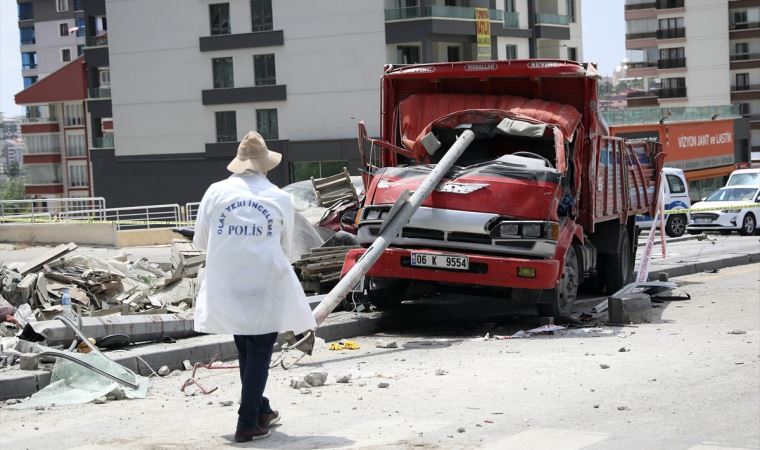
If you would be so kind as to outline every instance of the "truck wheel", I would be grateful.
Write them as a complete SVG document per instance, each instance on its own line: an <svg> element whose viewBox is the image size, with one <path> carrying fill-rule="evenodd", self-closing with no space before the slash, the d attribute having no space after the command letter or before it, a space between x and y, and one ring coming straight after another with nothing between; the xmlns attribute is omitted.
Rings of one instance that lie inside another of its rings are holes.
<svg viewBox="0 0 760 450"><path fill-rule="evenodd" d="M742 222L742 226L739 232L742 236L750 236L754 234L756 230L756 223L754 215L751 213L747 213L744 218Z"/></svg>
<svg viewBox="0 0 760 450"><path fill-rule="evenodd" d="M675 215L671 215L666 222L665 230L667 235L672 238L679 237L683 235L686 229L687 220L685 215L677 214Z"/></svg>
<svg viewBox="0 0 760 450"><path fill-rule="evenodd" d="M403 295L408 285L407 280L403 280L372 277L374 278L366 278L363 288L366 293L366 297L376 308L381 310L394 308L399 306L404 299Z"/></svg>
<svg viewBox="0 0 760 450"><path fill-rule="evenodd" d="M632 248L626 227L619 227L617 253L599 254L598 269L602 274L606 293L614 293L630 282L633 272Z"/></svg>
<svg viewBox="0 0 760 450"><path fill-rule="evenodd" d="M562 275L558 284L557 288L549 290L543 291L543 294L536 305L539 316L544 317L554 317L556 323L560 323L566 320L571 314L577 295L580 280L579 265L578 259L574 247L570 246L567 251L565 257Z"/></svg>

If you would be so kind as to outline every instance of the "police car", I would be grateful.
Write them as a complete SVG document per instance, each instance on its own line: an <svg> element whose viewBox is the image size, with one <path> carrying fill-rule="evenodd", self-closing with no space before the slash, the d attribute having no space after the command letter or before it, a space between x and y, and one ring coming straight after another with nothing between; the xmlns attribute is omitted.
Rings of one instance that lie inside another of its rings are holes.
<svg viewBox="0 0 760 450"><path fill-rule="evenodd" d="M664 186L664 208L666 211L665 233L670 237L679 237L683 235L690 220L690 216L688 212L681 212L673 214L666 214L670 210L688 210L691 206L691 202L689 197L688 186L683 172L681 169L665 167L663 170L666 182ZM651 228L653 219L648 215L641 215L636 217L636 225L640 228L645 230Z"/></svg>

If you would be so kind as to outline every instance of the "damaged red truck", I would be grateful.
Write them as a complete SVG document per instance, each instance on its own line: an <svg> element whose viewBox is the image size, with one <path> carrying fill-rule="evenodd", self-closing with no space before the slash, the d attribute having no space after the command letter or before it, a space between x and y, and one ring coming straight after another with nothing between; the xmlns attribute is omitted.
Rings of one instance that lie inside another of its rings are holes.
<svg viewBox="0 0 760 450"><path fill-rule="evenodd" d="M382 80L381 139L369 139L363 124L359 125L359 145L363 163L366 192L363 208L357 213L358 239L364 248L371 244L395 202L406 191L413 192L465 128L473 131L477 137L364 278L363 289L378 308L399 304L406 289L414 286L499 288L511 298L534 301L540 314L562 320L569 315L581 283L591 291L612 292L629 282L633 271L637 233L634 216L654 213L657 181L664 157L658 142L628 141L610 136L597 107L597 73L593 65L557 60L519 60L386 66ZM344 275L364 252L363 248L349 251L342 270Z"/></svg>

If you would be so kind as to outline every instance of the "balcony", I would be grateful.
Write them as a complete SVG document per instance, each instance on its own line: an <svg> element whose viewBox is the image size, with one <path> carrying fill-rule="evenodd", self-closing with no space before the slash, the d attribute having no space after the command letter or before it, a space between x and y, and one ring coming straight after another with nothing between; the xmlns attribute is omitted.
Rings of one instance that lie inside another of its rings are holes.
<svg viewBox="0 0 760 450"><path fill-rule="evenodd" d="M673 98L684 98L687 96L687 92L686 87L678 87L676 88L665 88L659 89L658 96L660 98L666 99Z"/></svg>
<svg viewBox="0 0 760 450"><path fill-rule="evenodd" d="M732 85L731 88L731 92L736 92L749 91L760 90L760 85L756 84L743 84L741 85Z"/></svg>
<svg viewBox="0 0 760 450"><path fill-rule="evenodd" d="M57 124L58 122L57 117L26 117L22 119L22 124L46 124L53 123Z"/></svg>
<svg viewBox="0 0 760 450"><path fill-rule="evenodd" d="M651 90L637 91L631 91L626 94L626 97L629 99L633 98L656 97L658 96L658 90L654 89L649 89Z"/></svg>
<svg viewBox="0 0 760 450"><path fill-rule="evenodd" d="M112 134L106 134L102 137L92 137L92 149L99 149L114 148L114 139Z"/></svg>
<svg viewBox="0 0 760 450"><path fill-rule="evenodd" d="M547 13L535 13L534 20L535 20L535 24L568 26L570 22L570 17L566 15L562 15Z"/></svg>
<svg viewBox="0 0 760 450"><path fill-rule="evenodd" d="M656 9L665 9L684 8L684 0L657 0L656 5Z"/></svg>
<svg viewBox="0 0 760 450"><path fill-rule="evenodd" d="M658 60L657 65L658 69L665 69L682 68L686 68L686 58L671 58L669 59L662 59Z"/></svg>
<svg viewBox="0 0 760 450"><path fill-rule="evenodd" d="M99 88L88 88L88 98L93 99L104 99L111 98L111 87L101 87Z"/></svg>
<svg viewBox="0 0 760 450"><path fill-rule="evenodd" d="M25 63L27 64L22 64L22 70L30 70L38 68L36 63Z"/></svg>
<svg viewBox="0 0 760 450"><path fill-rule="evenodd" d="M625 35L626 40L643 39L652 38L656 38L657 36L657 32L655 31L650 31L652 32L630 33Z"/></svg>
<svg viewBox="0 0 760 450"><path fill-rule="evenodd" d="M625 63L626 65L626 69L638 69L653 68L658 66L658 62L656 61L637 61L633 62L629 62Z"/></svg>
<svg viewBox="0 0 760 450"><path fill-rule="evenodd" d="M740 54L731 54L730 57L730 61L742 61L760 59L760 53L742 53Z"/></svg>
<svg viewBox="0 0 760 450"><path fill-rule="evenodd" d="M740 109L738 105L732 105L730 106L681 107L668 107L666 108L656 107L603 111L603 115L609 125L641 123L657 123L664 117L671 121L709 120L716 116L721 118L740 117Z"/></svg>
<svg viewBox="0 0 760 450"><path fill-rule="evenodd" d="M385 21L412 20L412 19L431 18L464 19L475 20L475 8L451 6L428 5L424 6L418 6L401 8L385 9ZM501 22L505 21L504 14L502 10L489 9L489 14L490 20Z"/></svg>
<svg viewBox="0 0 760 450"><path fill-rule="evenodd" d="M744 30L760 28L760 22L738 22L736 23L730 23L729 26L729 30L733 31L734 30Z"/></svg>
<svg viewBox="0 0 760 450"><path fill-rule="evenodd" d="M663 29L657 30L656 35L657 39L662 39L685 38L685 28L669 28L667 29Z"/></svg>
<svg viewBox="0 0 760 450"><path fill-rule="evenodd" d="M519 28L519 14L516 12L504 12L504 28Z"/></svg>
<svg viewBox="0 0 760 450"><path fill-rule="evenodd" d="M101 35L93 36L87 36L85 42L85 47L99 47L108 45L108 37L106 33Z"/></svg>
<svg viewBox="0 0 760 450"><path fill-rule="evenodd" d="M645 9L654 8L656 7L656 2L654 1L650 1L652 2L643 3L639 3L627 4L626 3L624 8L626 11L633 10Z"/></svg>
<svg viewBox="0 0 760 450"><path fill-rule="evenodd" d="M20 45L32 45L36 43L36 38L32 37L33 38L21 39L20 40Z"/></svg>

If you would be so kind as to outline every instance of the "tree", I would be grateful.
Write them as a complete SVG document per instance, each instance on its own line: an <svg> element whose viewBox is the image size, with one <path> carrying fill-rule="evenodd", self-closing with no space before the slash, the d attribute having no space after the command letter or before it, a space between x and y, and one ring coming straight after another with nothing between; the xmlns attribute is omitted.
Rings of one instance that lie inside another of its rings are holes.
<svg viewBox="0 0 760 450"><path fill-rule="evenodd" d="M17 161L12 161L9 166L8 174L10 178L16 178L20 176L20 169L19 165Z"/></svg>
<svg viewBox="0 0 760 450"><path fill-rule="evenodd" d="M0 185L0 200L21 200L25 198L25 192L24 179L20 177L9 178L9 179Z"/></svg>

